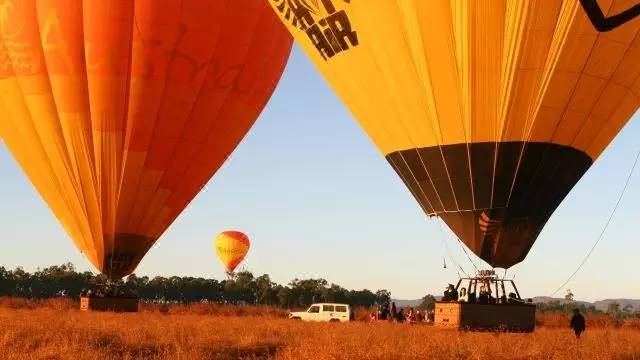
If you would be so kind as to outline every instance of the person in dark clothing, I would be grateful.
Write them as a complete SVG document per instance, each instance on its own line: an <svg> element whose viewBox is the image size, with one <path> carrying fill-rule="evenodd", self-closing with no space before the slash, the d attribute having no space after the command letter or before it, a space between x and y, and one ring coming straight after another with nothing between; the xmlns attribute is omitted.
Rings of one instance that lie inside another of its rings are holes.
<svg viewBox="0 0 640 360"><path fill-rule="evenodd" d="M390 318L389 320L393 321L397 320L397 310L395 302L392 302L390 308Z"/></svg>
<svg viewBox="0 0 640 360"><path fill-rule="evenodd" d="M480 293L478 297L478 303L485 304L489 303L489 294L487 291L485 286L483 284L480 288Z"/></svg>
<svg viewBox="0 0 640 360"><path fill-rule="evenodd" d="M469 298L468 302L471 303L475 303L477 300L476 293L474 292L469 292L468 297Z"/></svg>
<svg viewBox="0 0 640 360"><path fill-rule="evenodd" d="M517 298L517 296L515 293L511 292L508 296L508 300L507 300L509 304L522 304L525 302L522 300Z"/></svg>
<svg viewBox="0 0 640 360"><path fill-rule="evenodd" d="M385 305L380 306L378 320L386 320L388 319L388 315L389 309L388 305L384 304Z"/></svg>
<svg viewBox="0 0 640 360"><path fill-rule="evenodd" d="M443 301L448 302L457 302L458 300L458 293L453 284L449 284L444 293L443 300Z"/></svg>
<svg viewBox="0 0 640 360"><path fill-rule="evenodd" d="M576 308L570 322L570 326L573 330L577 338L579 339L582 333L585 331L586 327L585 320L584 316L580 313L579 309Z"/></svg>
<svg viewBox="0 0 640 360"><path fill-rule="evenodd" d="M428 310L427 315L427 321L431 323L433 323L435 320L435 310Z"/></svg>

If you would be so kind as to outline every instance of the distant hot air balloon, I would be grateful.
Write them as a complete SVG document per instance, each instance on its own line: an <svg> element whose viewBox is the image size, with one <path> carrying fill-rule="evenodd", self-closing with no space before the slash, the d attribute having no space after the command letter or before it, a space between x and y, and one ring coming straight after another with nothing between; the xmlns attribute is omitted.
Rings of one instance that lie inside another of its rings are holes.
<svg viewBox="0 0 640 360"><path fill-rule="evenodd" d="M0 136L36 188L79 248L98 269L115 280L132 272L147 251L218 169L250 128L270 97L282 73L291 49L291 37L263 0L5 0L0 2Z"/></svg>
<svg viewBox="0 0 640 360"><path fill-rule="evenodd" d="M563 199L639 107L640 101L640 6L636 0L481 0L349 0L268 0L294 37L402 179L427 214L439 216L472 251L494 267L509 267L523 260L546 222Z"/></svg>
<svg viewBox="0 0 640 360"><path fill-rule="evenodd" d="M228 272L233 272L238 265L242 262L249 250L250 246L250 242L248 236L241 232L237 231L224 231L217 236L214 241L214 246L216 253Z"/></svg>

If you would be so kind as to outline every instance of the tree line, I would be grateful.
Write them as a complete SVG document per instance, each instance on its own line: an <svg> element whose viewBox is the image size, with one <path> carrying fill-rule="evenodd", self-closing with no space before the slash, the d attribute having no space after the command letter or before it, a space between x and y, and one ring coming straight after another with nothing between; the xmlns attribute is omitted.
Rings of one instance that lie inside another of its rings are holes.
<svg viewBox="0 0 640 360"><path fill-rule="evenodd" d="M357 290L349 290L324 279L293 279L285 286L272 281L268 274L256 276L247 270L228 275L227 279L221 280L198 277L158 276L151 278L133 274L113 284L120 289L136 294L142 301L185 304L199 302L266 305L290 308L307 306L314 302L335 302L367 307L388 303L391 298L391 293L384 289L373 292L367 289ZM47 298L63 296L77 299L83 291L98 288L108 283L106 276L102 274L95 274L89 271L81 272L76 271L72 263L45 267L30 274L19 267L12 271L0 266L0 296L32 298Z"/></svg>

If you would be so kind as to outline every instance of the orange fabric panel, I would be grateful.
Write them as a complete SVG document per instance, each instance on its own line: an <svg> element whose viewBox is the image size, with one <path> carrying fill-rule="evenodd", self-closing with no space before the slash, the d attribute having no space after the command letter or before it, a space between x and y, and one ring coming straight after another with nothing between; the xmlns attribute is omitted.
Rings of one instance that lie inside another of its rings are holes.
<svg viewBox="0 0 640 360"><path fill-rule="evenodd" d="M144 254L217 170L247 132L269 99L282 73L291 48L292 38L263 0L221 1L196 0L10 0L8 6L0 8L0 135L27 175L80 249L99 270L116 279L133 271Z"/></svg>

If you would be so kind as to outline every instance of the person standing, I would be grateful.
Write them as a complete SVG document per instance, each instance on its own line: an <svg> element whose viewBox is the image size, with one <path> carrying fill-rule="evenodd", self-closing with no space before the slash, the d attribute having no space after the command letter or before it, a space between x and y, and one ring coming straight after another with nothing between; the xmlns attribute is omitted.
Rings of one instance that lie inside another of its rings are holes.
<svg viewBox="0 0 640 360"><path fill-rule="evenodd" d="M464 288L461 288L457 301L460 302L465 302L463 303L469 302L469 299L468 294L466 288L462 287Z"/></svg>
<svg viewBox="0 0 640 360"><path fill-rule="evenodd" d="M574 308L574 314L571 319L570 324L570 326L573 330L575 334L576 338L580 338L581 334L586 330L586 325L584 316L581 314L578 308Z"/></svg>
<svg viewBox="0 0 640 360"><path fill-rule="evenodd" d="M389 320L393 321L397 321L397 310L395 302L392 302L390 308L390 318Z"/></svg>

